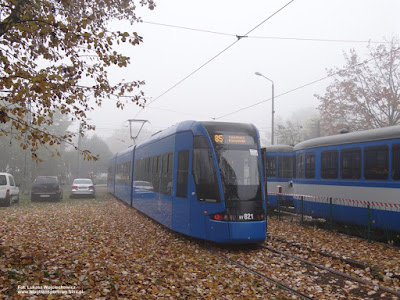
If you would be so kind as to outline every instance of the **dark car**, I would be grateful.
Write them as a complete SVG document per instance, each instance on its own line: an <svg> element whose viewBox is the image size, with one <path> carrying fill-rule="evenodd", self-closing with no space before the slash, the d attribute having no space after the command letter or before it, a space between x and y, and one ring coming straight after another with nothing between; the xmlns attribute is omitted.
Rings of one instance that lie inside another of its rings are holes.
<svg viewBox="0 0 400 300"><path fill-rule="evenodd" d="M31 201L50 200L61 201L63 197L63 193L60 181L58 179L56 176L40 176L35 179L32 187L31 194Z"/></svg>

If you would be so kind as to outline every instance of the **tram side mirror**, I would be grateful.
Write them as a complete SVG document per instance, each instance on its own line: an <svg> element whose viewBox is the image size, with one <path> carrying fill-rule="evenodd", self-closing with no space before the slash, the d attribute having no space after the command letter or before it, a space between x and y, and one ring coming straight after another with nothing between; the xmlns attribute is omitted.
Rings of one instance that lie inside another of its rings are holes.
<svg viewBox="0 0 400 300"><path fill-rule="evenodd" d="M293 187L293 181L289 181L289 187Z"/></svg>

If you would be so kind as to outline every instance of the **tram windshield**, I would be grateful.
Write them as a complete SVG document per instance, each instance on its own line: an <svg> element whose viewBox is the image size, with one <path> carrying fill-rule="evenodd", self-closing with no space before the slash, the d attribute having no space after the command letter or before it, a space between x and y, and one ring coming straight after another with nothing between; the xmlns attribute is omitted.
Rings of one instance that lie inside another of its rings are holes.
<svg viewBox="0 0 400 300"><path fill-rule="evenodd" d="M210 136L216 154L217 164L221 176L223 192L225 200L234 202L239 201L244 201L248 202L253 201L261 202L262 196L258 150L257 135L253 126L249 124L229 123L221 123L203 122Z"/></svg>
<svg viewBox="0 0 400 300"><path fill-rule="evenodd" d="M216 150L217 157L226 200L255 200L260 198L260 190L261 192L258 162L258 154L257 150L246 147L248 149L237 149L230 147L224 147L218 146Z"/></svg>

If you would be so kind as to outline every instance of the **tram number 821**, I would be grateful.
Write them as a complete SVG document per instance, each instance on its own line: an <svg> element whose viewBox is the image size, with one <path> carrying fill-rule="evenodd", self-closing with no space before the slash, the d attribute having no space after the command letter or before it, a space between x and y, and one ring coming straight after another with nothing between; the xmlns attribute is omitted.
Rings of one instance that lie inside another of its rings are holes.
<svg viewBox="0 0 400 300"><path fill-rule="evenodd" d="M254 218L254 217L253 213L246 213L242 215L239 215L239 220L253 220Z"/></svg>

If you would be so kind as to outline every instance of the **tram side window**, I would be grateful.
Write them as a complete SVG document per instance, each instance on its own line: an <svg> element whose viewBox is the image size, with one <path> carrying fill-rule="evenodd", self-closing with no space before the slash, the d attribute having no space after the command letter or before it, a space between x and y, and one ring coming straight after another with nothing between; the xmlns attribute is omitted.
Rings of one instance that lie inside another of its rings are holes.
<svg viewBox="0 0 400 300"><path fill-rule="evenodd" d="M323 151L321 154L321 178L326 179L336 179L338 176L338 151L336 150L332 150L330 151Z"/></svg>
<svg viewBox="0 0 400 300"><path fill-rule="evenodd" d="M115 174L114 173L114 166L109 166L108 169L108 179L109 181L113 180Z"/></svg>
<svg viewBox="0 0 400 300"><path fill-rule="evenodd" d="M297 172L296 173L297 168L296 170L297 165L296 160L296 156L292 156L292 174L293 178L296 178Z"/></svg>
<svg viewBox="0 0 400 300"><path fill-rule="evenodd" d="M193 163L192 170L196 186L197 198L201 201L208 201L213 202L220 201L218 185L215 166L213 159L212 160L211 150L209 146L205 137L194 137L193 146Z"/></svg>
<svg viewBox="0 0 400 300"><path fill-rule="evenodd" d="M160 190L159 186L160 180L160 165L161 167L160 159L161 161L160 156L156 156L152 157L152 184L154 192L159 192Z"/></svg>
<svg viewBox="0 0 400 300"><path fill-rule="evenodd" d="M304 178L304 154L297 154L296 157L296 176L299 180L300 179Z"/></svg>
<svg viewBox="0 0 400 300"><path fill-rule="evenodd" d="M347 149L341 150L341 179L357 180L361 178L361 149L359 148L350 148L352 149Z"/></svg>
<svg viewBox="0 0 400 300"><path fill-rule="evenodd" d="M185 198L187 197L188 181L189 156L189 150L182 150L178 152L178 158L177 175L176 177L177 179L176 196Z"/></svg>
<svg viewBox="0 0 400 300"><path fill-rule="evenodd" d="M278 177L281 178L292 178L293 174L293 156L279 156L278 161Z"/></svg>
<svg viewBox="0 0 400 300"><path fill-rule="evenodd" d="M144 181L145 179L145 159L142 158L135 161L135 165L134 166L135 170L134 175L134 180L137 181Z"/></svg>
<svg viewBox="0 0 400 300"><path fill-rule="evenodd" d="M400 180L400 144L394 144L392 148L392 179L395 180Z"/></svg>
<svg viewBox="0 0 400 300"><path fill-rule="evenodd" d="M383 180L388 178L388 173L389 155L388 146L374 146L372 147L366 147L364 150L364 175L365 179L374 179Z"/></svg>
<svg viewBox="0 0 400 300"><path fill-rule="evenodd" d="M122 163L117 165L116 178L116 183L119 184L125 185L129 185L130 179L131 162L125 162L127 163Z"/></svg>
<svg viewBox="0 0 400 300"><path fill-rule="evenodd" d="M276 156L267 156L266 159L266 176L269 177L276 177Z"/></svg>
<svg viewBox="0 0 400 300"><path fill-rule="evenodd" d="M151 163L152 161L150 157L147 157L145 160L145 173L144 180L148 182L151 182Z"/></svg>
<svg viewBox="0 0 400 300"><path fill-rule="evenodd" d="M306 153L305 158L305 178L314 178L315 176L315 153Z"/></svg>
<svg viewBox="0 0 400 300"><path fill-rule="evenodd" d="M162 155L162 160L161 181L161 188L160 192L163 194L167 195L171 195L172 187L172 179L173 159L173 154L171 153L166 153Z"/></svg>

